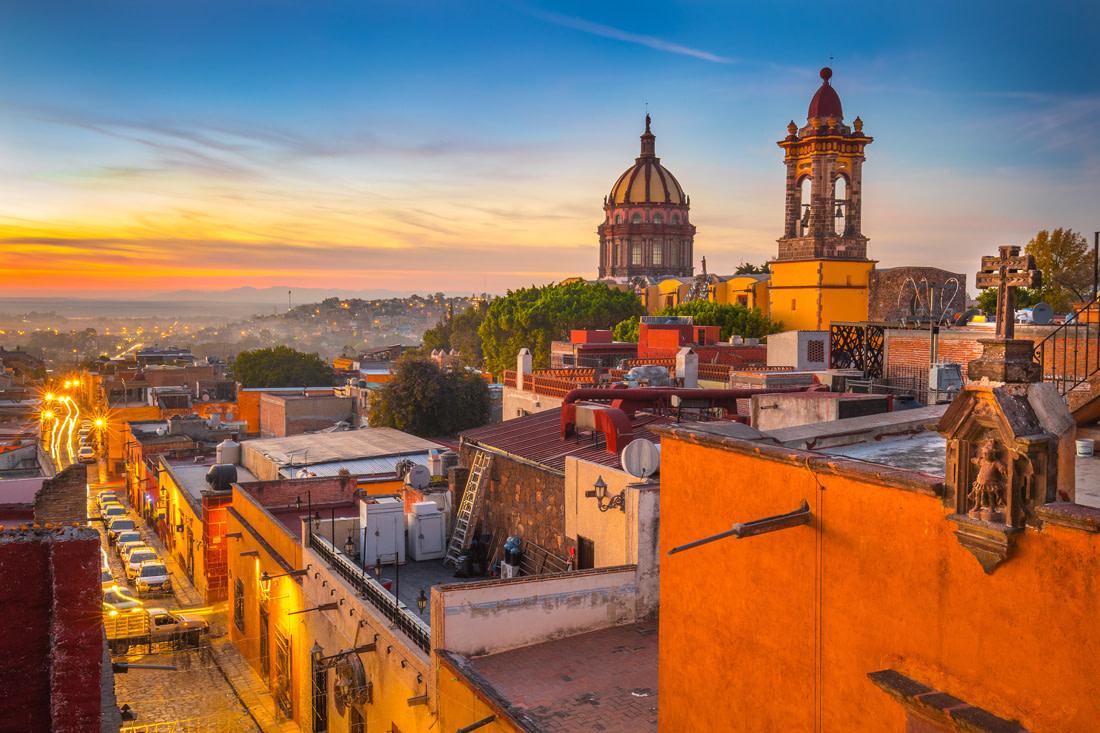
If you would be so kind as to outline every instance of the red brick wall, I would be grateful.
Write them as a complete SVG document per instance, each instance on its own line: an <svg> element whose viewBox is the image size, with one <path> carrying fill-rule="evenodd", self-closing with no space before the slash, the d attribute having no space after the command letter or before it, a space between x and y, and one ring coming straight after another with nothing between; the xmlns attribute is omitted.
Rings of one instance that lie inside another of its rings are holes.
<svg viewBox="0 0 1100 733"><path fill-rule="evenodd" d="M232 492L214 494L204 492L202 499L203 537L204 552L205 584L204 595L206 604L227 600L228 596L228 587L227 544L225 539L226 507L232 503Z"/></svg>
<svg viewBox="0 0 1100 733"><path fill-rule="evenodd" d="M930 365L930 352L929 335L927 331L904 330L887 330L886 335L886 376L890 375L890 368L900 366L927 369ZM1087 349L1088 362L1094 369L1098 360L1096 334L1089 340L1082 326L1079 341L1075 339L1059 340L1056 348L1049 343L1044 349L1044 371L1047 376L1072 372L1075 368L1084 369ZM937 357L940 361L962 363L964 378L967 362L982 356L982 347L978 339L993 338L994 334L987 330L977 331L948 331L939 333ZM1036 330L1030 333L1018 327L1016 337L1029 339L1036 343L1042 341L1051 329Z"/></svg>
<svg viewBox="0 0 1100 733"><path fill-rule="evenodd" d="M83 527L15 529L0 531L0 641L0 731L79 733L100 730L103 659L101 593L99 579L99 535L94 529Z"/></svg>
<svg viewBox="0 0 1100 733"><path fill-rule="evenodd" d="M286 408L285 401L277 397L265 394L261 397L259 405L259 431L262 437L286 437Z"/></svg>
<svg viewBox="0 0 1100 733"><path fill-rule="evenodd" d="M313 506L337 502L346 502L350 500L357 488L355 476L345 475L332 477L319 477L252 482L239 485L241 490L253 496L262 507L283 507L293 505L299 495L305 503L308 490Z"/></svg>

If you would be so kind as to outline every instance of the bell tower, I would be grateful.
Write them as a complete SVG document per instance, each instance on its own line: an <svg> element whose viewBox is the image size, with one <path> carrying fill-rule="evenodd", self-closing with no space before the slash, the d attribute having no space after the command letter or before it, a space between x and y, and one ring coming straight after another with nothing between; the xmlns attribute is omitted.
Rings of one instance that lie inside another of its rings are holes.
<svg viewBox="0 0 1100 733"><path fill-rule="evenodd" d="M862 197L862 169L865 148L873 139L863 133L863 122L857 117L850 128L844 121L841 100L831 84L832 70L827 67L821 70L822 83L810 103L806 125L800 129L793 121L788 125L788 136L777 144L785 151L786 191L783 235L778 241L778 256L771 264L771 315L788 329L825 330L831 321L859 321L867 318L869 276L875 263L867 257L867 239L861 231Z"/></svg>

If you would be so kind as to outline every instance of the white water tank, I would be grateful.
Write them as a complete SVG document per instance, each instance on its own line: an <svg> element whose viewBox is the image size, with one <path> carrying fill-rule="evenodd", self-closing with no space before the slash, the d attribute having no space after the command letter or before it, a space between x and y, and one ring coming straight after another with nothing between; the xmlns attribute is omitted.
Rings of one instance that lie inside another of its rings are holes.
<svg viewBox="0 0 1100 733"><path fill-rule="evenodd" d="M216 447L216 463L221 464L239 464L241 453L240 444L230 439L226 439Z"/></svg>

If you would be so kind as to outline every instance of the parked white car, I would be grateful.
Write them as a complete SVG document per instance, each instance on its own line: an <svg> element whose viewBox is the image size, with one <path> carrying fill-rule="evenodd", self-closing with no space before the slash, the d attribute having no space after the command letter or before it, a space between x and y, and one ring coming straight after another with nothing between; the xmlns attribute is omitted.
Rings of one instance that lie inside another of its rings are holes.
<svg viewBox="0 0 1100 733"><path fill-rule="evenodd" d="M154 550L150 549L137 548L131 552L126 559L125 571L128 580L134 581L140 570L143 563L160 560Z"/></svg>
<svg viewBox="0 0 1100 733"><path fill-rule="evenodd" d="M171 582L166 565L159 561L155 560L143 562L140 566L134 579L135 589L138 594L147 593L156 591L171 592Z"/></svg>

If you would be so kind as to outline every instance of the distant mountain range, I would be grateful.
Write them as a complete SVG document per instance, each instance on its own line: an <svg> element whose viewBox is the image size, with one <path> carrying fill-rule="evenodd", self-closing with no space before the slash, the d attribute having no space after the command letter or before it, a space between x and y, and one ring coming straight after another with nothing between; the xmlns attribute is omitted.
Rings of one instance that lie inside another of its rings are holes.
<svg viewBox="0 0 1100 733"><path fill-rule="evenodd" d="M291 303L295 305L319 302L327 298L336 297L343 299L358 298L367 300L397 298L409 296L414 291L396 291L384 289L371 289L357 290L334 288L299 288L275 286L261 289L246 286L220 291L181 290L142 296L139 300L165 300L178 302L187 301L269 304L287 304L289 290ZM446 296L463 296L468 294L448 292ZM429 295L438 291L420 291L419 295Z"/></svg>
<svg viewBox="0 0 1100 733"><path fill-rule="evenodd" d="M71 297L53 296L31 297L0 297L0 313L54 312L67 317L98 317L128 315L168 315L182 308L190 314L223 314L228 317L238 317L258 313L285 312L291 290L290 301L294 306L319 302L327 298L358 298L366 300L397 298L411 296L411 291L394 291L383 289L354 290L331 288L293 288L276 286L267 288L240 287L221 291L180 290L154 294L136 294L114 293L100 297ZM461 297L468 293L446 293L444 295ZM422 296L433 294L430 290L417 293Z"/></svg>

